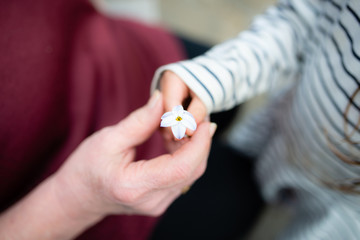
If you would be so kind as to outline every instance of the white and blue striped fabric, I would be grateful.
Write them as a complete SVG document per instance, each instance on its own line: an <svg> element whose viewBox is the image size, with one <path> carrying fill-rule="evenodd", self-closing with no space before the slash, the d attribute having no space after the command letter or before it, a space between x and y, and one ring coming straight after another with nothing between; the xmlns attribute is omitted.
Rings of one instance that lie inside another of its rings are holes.
<svg viewBox="0 0 360 240"><path fill-rule="evenodd" d="M278 239L360 239L360 70L360 0L282 0L255 19L250 29L240 34L235 38L216 46L205 54L194 59L163 66L156 72L152 88L156 87L161 73L166 70L173 71L199 96L206 106L209 113L226 110L261 93L268 92L272 97L268 105L245 123L235 127L229 138L231 145L254 156L258 159L256 171L265 200L276 201L282 189L292 189L295 197L291 203L296 213L294 218Z"/></svg>

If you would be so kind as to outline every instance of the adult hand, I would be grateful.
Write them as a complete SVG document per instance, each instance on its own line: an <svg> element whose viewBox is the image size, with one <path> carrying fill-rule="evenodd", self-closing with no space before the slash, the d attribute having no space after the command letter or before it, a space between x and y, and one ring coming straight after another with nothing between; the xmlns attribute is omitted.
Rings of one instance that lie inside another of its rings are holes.
<svg viewBox="0 0 360 240"><path fill-rule="evenodd" d="M87 210L99 214L125 214L160 215L181 193L181 189L191 184L202 175L205 170L212 137L215 130L214 126L207 121L199 125L195 135L179 149L171 155L163 155L150 160L135 161L135 147L147 139L159 126L160 118L163 113L163 100L160 93L156 92L148 104L134 112L117 125L105 128L87 139L80 146L72 155L58 174L62 183L71 189L74 182L78 183L73 193L82 202L91 200Z"/></svg>
<svg viewBox="0 0 360 240"><path fill-rule="evenodd" d="M164 104L165 112L168 112L172 110L174 106L179 105L184 105L185 101L190 100L190 102L186 110L191 113L194 117L197 124L209 119L207 116L208 115L205 104L196 96L178 76L174 73L170 71L165 71L162 75L160 81L160 88L163 94L164 98ZM180 147L182 143L175 139L169 127L161 131L166 142L166 146L171 153ZM195 133L187 128L186 135L191 136Z"/></svg>
<svg viewBox="0 0 360 240"><path fill-rule="evenodd" d="M167 154L148 160L135 161L135 147L145 141L155 130L159 128L160 118L163 113L163 102L162 95L157 91L146 105L132 113L125 119L116 125L104 128L83 141L57 172L42 183L23 199L0 215L0 239L71 239L109 214L137 214L155 216L162 214L173 201L180 195L183 188L190 185L203 174L205 170L212 137L215 131L216 126L207 122L200 124L195 134L173 154Z"/></svg>

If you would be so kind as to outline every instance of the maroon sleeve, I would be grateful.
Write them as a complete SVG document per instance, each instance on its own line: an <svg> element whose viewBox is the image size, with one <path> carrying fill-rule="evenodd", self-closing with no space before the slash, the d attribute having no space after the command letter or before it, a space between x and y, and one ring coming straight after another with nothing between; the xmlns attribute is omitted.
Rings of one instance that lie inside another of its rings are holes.
<svg viewBox="0 0 360 240"><path fill-rule="evenodd" d="M127 20L109 19L96 12L86 1L64 0L18 0L18 1L0 1L0 153L0 207L1 211L18 200L43 179L55 171L82 140L98 129L118 122L132 111L146 103L149 96L150 81L157 67L164 64L182 59L183 55L181 47L173 36L162 29L145 25ZM84 234L80 239L146 239L157 218L134 216L118 216L108 218ZM137 154L138 158L150 158L164 152L159 134L155 134L152 138L140 147Z"/></svg>

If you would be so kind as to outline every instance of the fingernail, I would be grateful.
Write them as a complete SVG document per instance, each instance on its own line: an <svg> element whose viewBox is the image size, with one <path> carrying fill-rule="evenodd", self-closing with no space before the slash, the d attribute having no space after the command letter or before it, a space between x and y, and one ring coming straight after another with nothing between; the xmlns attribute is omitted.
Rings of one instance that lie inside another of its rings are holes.
<svg viewBox="0 0 360 240"><path fill-rule="evenodd" d="M214 135L217 128L217 124L212 122L210 125L210 128L209 129L211 137Z"/></svg>
<svg viewBox="0 0 360 240"><path fill-rule="evenodd" d="M156 104L160 97L160 92L159 90L155 90L152 95L151 98L150 98L148 103L151 108L153 108Z"/></svg>

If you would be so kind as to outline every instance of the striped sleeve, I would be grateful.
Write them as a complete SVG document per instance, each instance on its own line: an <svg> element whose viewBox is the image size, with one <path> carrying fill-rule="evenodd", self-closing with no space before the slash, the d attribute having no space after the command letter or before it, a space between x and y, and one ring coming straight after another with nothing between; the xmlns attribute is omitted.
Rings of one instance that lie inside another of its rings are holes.
<svg viewBox="0 0 360 240"><path fill-rule="evenodd" d="M278 79L289 79L301 70L301 55L306 45L306 40L312 32L311 28L317 14L316 0L309 4L308 0L300 1L282 0L276 5L268 9L263 15L256 17L250 29L241 33L235 38L227 41L214 47L205 54L193 59L163 66L156 71L152 86L152 91L156 88L162 72L169 70L177 74L188 86L205 104L209 113L226 110L260 93L267 91L276 84Z"/></svg>

